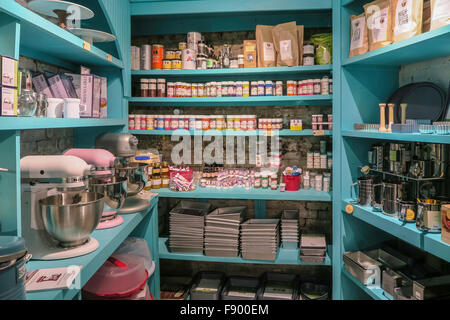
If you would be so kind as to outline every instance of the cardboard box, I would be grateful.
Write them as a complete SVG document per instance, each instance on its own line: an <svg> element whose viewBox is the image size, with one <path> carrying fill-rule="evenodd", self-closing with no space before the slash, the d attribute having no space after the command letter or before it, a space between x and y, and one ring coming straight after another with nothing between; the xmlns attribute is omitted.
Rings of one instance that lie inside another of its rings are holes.
<svg viewBox="0 0 450 320"><path fill-rule="evenodd" d="M442 205L441 211L442 223L441 236L441 240L446 243L450 244L450 228L447 228L448 221L450 221L450 205Z"/></svg>
<svg viewBox="0 0 450 320"><path fill-rule="evenodd" d="M256 40L244 40L243 44L244 60L244 67L246 68L250 68L257 67L257 53Z"/></svg>
<svg viewBox="0 0 450 320"><path fill-rule="evenodd" d="M107 118L107 104L108 98L107 83L107 79L106 77L102 77L101 80L101 93L100 112L100 118Z"/></svg>
<svg viewBox="0 0 450 320"><path fill-rule="evenodd" d="M93 118L93 99L94 87L93 89L94 81L94 75L88 75L74 74L66 73L65 75L70 79L80 101L81 108L80 117L85 118Z"/></svg>
<svg viewBox="0 0 450 320"><path fill-rule="evenodd" d="M32 81L34 89L37 93L41 93L45 94L48 98L55 98L46 79L45 75L41 73L32 77Z"/></svg>
<svg viewBox="0 0 450 320"><path fill-rule="evenodd" d="M101 77L96 76L94 75L93 95L93 117L95 118L99 118L100 116L101 96Z"/></svg>
<svg viewBox="0 0 450 320"><path fill-rule="evenodd" d="M48 78L47 80L51 90L55 98L65 99L70 97L65 87L61 77L61 76L57 74Z"/></svg>
<svg viewBox="0 0 450 320"><path fill-rule="evenodd" d="M0 56L1 63L0 64L0 72L1 76L0 83L1 86L6 86L12 88L17 88L18 66L18 61L15 59L10 57L4 56Z"/></svg>
<svg viewBox="0 0 450 320"><path fill-rule="evenodd" d="M0 85L0 116L17 116L18 100L18 91L16 88L2 87Z"/></svg>

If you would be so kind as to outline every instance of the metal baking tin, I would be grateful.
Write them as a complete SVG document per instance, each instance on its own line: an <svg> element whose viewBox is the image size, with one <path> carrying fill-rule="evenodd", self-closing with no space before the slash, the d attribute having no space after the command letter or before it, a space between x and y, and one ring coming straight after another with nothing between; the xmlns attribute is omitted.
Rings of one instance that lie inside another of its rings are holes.
<svg viewBox="0 0 450 320"><path fill-rule="evenodd" d="M382 264L379 262L371 258L364 253L360 251L354 252L345 252L343 255L343 259L346 270L354 277L358 280L364 285L369 287L374 286L379 287L381 279L381 272Z"/></svg>

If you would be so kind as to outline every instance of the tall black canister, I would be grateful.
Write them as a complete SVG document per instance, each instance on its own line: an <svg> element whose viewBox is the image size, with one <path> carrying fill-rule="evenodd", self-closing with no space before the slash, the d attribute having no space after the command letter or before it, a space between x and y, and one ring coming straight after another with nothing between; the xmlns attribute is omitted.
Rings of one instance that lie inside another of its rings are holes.
<svg viewBox="0 0 450 320"><path fill-rule="evenodd" d="M0 300L25 300L25 289L26 267L26 263L28 260L28 254L24 239L20 237L8 236L0 236Z"/></svg>

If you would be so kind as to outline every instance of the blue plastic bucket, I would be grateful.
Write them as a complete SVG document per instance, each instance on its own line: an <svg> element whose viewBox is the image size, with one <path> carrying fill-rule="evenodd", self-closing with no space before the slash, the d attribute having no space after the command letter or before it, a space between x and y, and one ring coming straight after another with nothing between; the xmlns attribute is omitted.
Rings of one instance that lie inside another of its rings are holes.
<svg viewBox="0 0 450 320"><path fill-rule="evenodd" d="M27 256L27 252L24 239L19 237L0 236L0 300L26 300L25 289L26 268Z"/></svg>

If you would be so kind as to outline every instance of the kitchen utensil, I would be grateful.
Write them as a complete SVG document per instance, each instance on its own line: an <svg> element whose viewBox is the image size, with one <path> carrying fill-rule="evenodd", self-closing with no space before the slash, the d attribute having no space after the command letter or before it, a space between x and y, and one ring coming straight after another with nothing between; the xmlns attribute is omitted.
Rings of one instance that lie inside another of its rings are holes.
<svg viewBox="0 0 450 320"><path fill-rule="evenodd" d="M444 297L448 299L450 296L450 275L441 276L424 279L420 279L413 282L413 297L418 300L430 300L440 298L444 298Z"/></svg>
<svg viewBox="0 0 450 320"><path fill-rule="evenodd" d="M25 291L25 285L26 263L29 259L28 251L26 247L24 238L12 236L0 236L0 287L2 288L0 291L0 300L26 300Z"/></svg>
<svg viewBox="0 0 450 320"><path fill-rule="evenodd" d="M389 119L387 132L392 132L392 124L394 124L394 110L395 104L391 103L388 104L389 112Z"/></svg>
<svg viewBox="0 0 450 320"><path fill-rule="evenodd" d="M436 84L429 82L420 82L416 83L413 83L400 88L393 94L389 100L389 102L398 105L405 103L408 105L406 116L407 119L430 119L432 122L440 120L446 107L445 93ZM397 108L395 115L395 122L397 123L401 122L401 109Z"/></svg>
<svg viewBox="0 0 450 320"><path fill-rule="evenodd" d="M402 286L403 282L403 279L401 275L400 275L396 272L390 269L387 269L382 271L382 283L381 287L385 292L386 293L393 297L395 293L395 289Z"/></svg>
<svg viewBox="0 0 450 320"><path fill-rule="evenodd" d="M115 36L106 32L101 31L97 30L81 28L68 28L68 31L81 38L85 41L91 44L95 43L104 42L112 42L116 40Z"/></svg>
<svg viewBox="0 0 450 320"><path fill-rule="evenodd" d="M415 222L417 215L417 206L415 201L404 201L400 199L397 199L397 206L398 218L400 221L409 223L411 222Z"/></svg>
<svg viewBox="0 0 450 320"><path fill-rule="evenodd" d="M46 114L48 118L62 118L64 109L64 101L63 99L55 98L48 98L47 101L48 101L48 105L47 112Z"/></svg>
<svg viewBox="0 0 450 320"><path fill-rule="evenodd" d="M224 286L221 296L222 300L256 300L261 289L261 280L257 278L233 276L228 278Z"/></svg>
<svg viewBox="0 0 450 320"><path fill-rule="evenodd" d="M416 225L417 229L421 231L433 233L437 233L441 232L442 221L441 216L441 208L442 202L437 200L429 199L418 199L417 202L418 209L417 212Z"/></svg>
<svg viewBox="0 0 450 320"><path fill-rule="evenodd" d="M89 179L89 191L101 194L103 194L105 203L108 207L115 210L120 209L123 205L125 201L127 193L127 178L125 177L111 176L113 177L107 177L93 178Z"/></svg>
<svg viewBox="0 0 450 320"><path fill-rule="evenodd" d="M386 105L385 103L381 103L380 105L379 103L380 111L380 123L379 132L387 132L386 125L386 117L385 119L386 112Z"/></svg>
<svg viewBox="0 0 450 320"><path fill-rule="evenodd" d="M361 282L364 286L372 286L379 287L381 279L381 270L382 264L379 262L371 258L364 253L360 251L354 252L344 252L343 259L346 270L354 277Z"/></svg>
<svg viewBox="0 0 450 320"><path fill-rule="evenodd" d="M129 163L121 164L115 167L117 177L125 177L127 180L127 196L130 197L136 195L143 190L147 182L148 173L147 175L148 164L142 163L133 162Z"/></svg>
<svg viewBox="0 0 450 320"><path fill-rule="evenodd" d="M145 267L144 260L142 257L133 254L119 253L114 253L97 271L86 284L83 288L83 298L92 299L111 299L118 298L125 299L137 292L144 286L145 286L149 275Z"/></svg>
<svg viewBox="0 0 450 320"><path fill-rule="evenodd" d="M68 98L64 99L64 118L80 118L80 112L85 111L81 109L80 101L82 100L78 99L77 99ZM84 104L82 108L85 108Z"/></svg>
<svg viewBox="0 0 450 320"><path fill-rule="evenodd" d="M372 202L373 187L376 177L372 175L368 175L368 176L359 177L356 182L351 185L350 194L351 198L359 204L359 205L364 206L369 206ZM356 186L358 190L357 193L358 197L356 198L353 197L353 187L354 187Z"/></svg>
<svg viewBox="0 0 450 320"><path fill-rule="evenodd" d="M58 24L61 28L66 29L67 27L67 21L70 17L70 20L77 20L75 21L90 19L94 17L94 13L89 9L85 7L78 4L65 1L55 0L33 0L28 3L28 7L32 10L38 13L49 17L58 18L59 20Z"/></svg>
<svg viewBox="0 0 450 320"><path fill-rule="evenodd" d="M101 219L104 205L104 195L93 192L66 192L51 196L39 201L41 209L43 223L46 231L63 247L73 247L81 245L87 242L91 233L95 230Z"/></svg>
<svg viewBox="0 0 450 320"><path fill-rule="evenodd" d="M398 212L397 211L397 207L396 203L398 199L403 197L403 191L402 184L383 182L384 183L372 185L373 194L375 194L376 188L381 187L381 200L378 204L375 198L372 201L372 206L374 210L379 211L385 214L393 217L397 217Z"/></svg>
<svg viewBox="0 0 450 320"><path fill-rule="evenodd" d="M405 262L391 254L387 252L382 249L373 249L375 250L364 251L364 255L365 254L371 258L379 262L383 265L383 269L388 268L394 270L398 270L403 268L407 265Z"/></svg>
<svg viewBox="0 0 450 320"><path fill-rule="evenodd" d="M327 300L329 295L329 287L325 285L317 284L309 282L303 282L300 286L300 297L299 295L300 300Z"/></svg>

